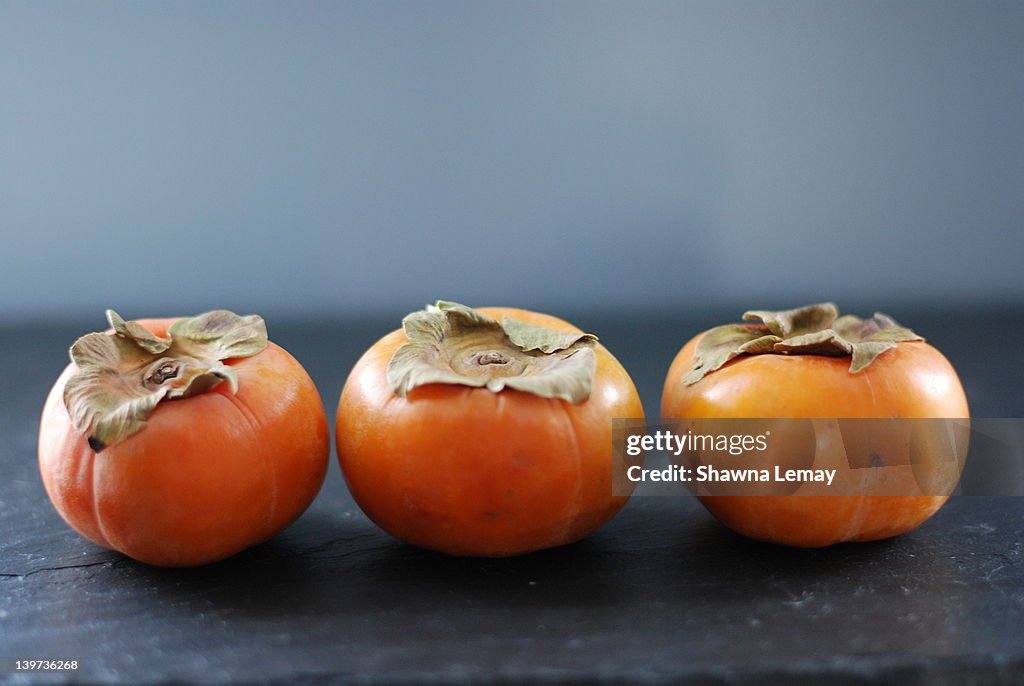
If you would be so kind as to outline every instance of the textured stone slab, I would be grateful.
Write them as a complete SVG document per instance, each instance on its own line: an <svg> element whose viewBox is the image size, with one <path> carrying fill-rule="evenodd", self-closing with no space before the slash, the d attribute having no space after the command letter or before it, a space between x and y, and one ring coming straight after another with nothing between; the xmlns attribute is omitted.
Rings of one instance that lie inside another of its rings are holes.
<svg viewBox="0 0 1024 686"><path fill-rule="evenodd" d="M0 674L0 683L104 682L129 684L200 683L465 682L483 679L722 683L790 683L796 676L815 683L1024 683L1024 498L958 498L921 529L893 541L806 552L747 542L720 527L692 499L636 497L619 518L585 542L516 559L470 560L449 558L401 545L382 533L355 508L334 461L322 495L297 524L274 540L222 563L194 570L155 570L89 544L67 529L47 502L35 467L35 439L42 398L64 363L63 349L86 325L37 328L29 343L9 330L0 332L3 384L0 504L0 656L77 658L81 666L77 674ZM977 315L977 341L942 340L943 317L900 315L945 350L963 374L974 413L984 416L1024 416L1020 351L1000 352L985 333L1006 325ZM305 363L322 391L331 415L345 374L363 349L388 328L388 322L278 326L270 319L271 335ZM699 327L722 320L716 312L657 331L643 321L575 320L600 336L632 372L652 414L656 412L661 379L677 347ZM1011 322L1024 332L1024 316Z"/></svg>

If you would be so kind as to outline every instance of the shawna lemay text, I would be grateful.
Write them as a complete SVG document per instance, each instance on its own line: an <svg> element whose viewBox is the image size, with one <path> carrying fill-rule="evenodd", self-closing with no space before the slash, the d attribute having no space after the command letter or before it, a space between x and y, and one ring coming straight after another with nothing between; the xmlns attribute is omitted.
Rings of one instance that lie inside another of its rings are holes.
<svg viewBox="0 0 1024 686"><path fill-rule="evenodd" d="M742 468L719 468L709 465L701 465L693 468L676 465L656 469L649 469L638 466L631 466L627 471L627 478L634 482L684 482L688 483L723 482L821 482L831 485L836 474L837 469L787 469L776 465L770 469Z"/></svg>

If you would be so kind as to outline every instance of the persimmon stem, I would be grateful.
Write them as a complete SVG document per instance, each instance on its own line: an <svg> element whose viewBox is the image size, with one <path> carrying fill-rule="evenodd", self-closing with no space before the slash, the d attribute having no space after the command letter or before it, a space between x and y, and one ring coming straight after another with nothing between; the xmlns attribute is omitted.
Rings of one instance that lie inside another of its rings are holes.
<svg viewBox="0 0 1024 686"><path fill-rule="evenodd" d="M223 360L254 355L267 346L266 326L262 318L254 315L244 317L222 310L174 321L166 338L156 336L138 322L125 320L110 309L106 314L114 333L91 333L78 339L69 351L71 360L79 368L64 387L64 402L75 428L86 435L91 449L98 452L140 431L157 403L203 393L227 380L233 393L237 388L237 374Z"/></svg>
<svg viewBox="0 0 1024 686"><path fill-rule="evenodd" d="M481 366L496 365L504 365L510 363L512 358L500 351L494 350L490 350L485 352L478 352L470 355L469 360L476 364Z"/></svg>
<svg viewBox="0 0 1024 686"><path fill-rule="evenodd" d="M691 386L736 357L761 354L812 355L851 358L849 373L858 373L872 363L878 356L904 342L924 340L920 336L899 324L886 314L878 313L866 320L850 315L840 316L835 304L828 302L784 311L747 311L742 318L749 323L718 326L706 332L698 344L692 367L683 382Z"/></svg>
<svg viewBox="0 0 1024 686"><path fill-rule="evenodd" d="M387 377L396 395L403 397L418 386L437 383L484 387L494 392L511 388L547 398L560 398L573 403L583 402L589 397L596 367L594 352L596 337L589 334L564 332L531 325L507 317L501 322L463 305L440 301L424 310L410 314L402 322L408 342L397 350L388 363Z"/></svg>

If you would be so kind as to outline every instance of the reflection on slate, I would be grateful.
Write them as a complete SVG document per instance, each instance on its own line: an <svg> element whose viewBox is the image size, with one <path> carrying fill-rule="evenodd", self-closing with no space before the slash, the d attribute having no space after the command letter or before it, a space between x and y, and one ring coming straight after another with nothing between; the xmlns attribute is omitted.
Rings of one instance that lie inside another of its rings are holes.
<svg viewBox="0 0 1024 686"><path fill-rule="evenodd" d="M305 516L280 536L224 562L189 571L149 568L86 542L61 523L42 490L35 463L35 442L42 399L64 364L67 345L96 321L0 333L0 375L3 380L0 506L0 656L78 658L77 681L131 684L179 682L297 684L340 681L429 682L606 680L752 684L790 683L797 677L811 683L1022 683L1024 667L1024 498L957 497L921 528L895 540L807 551L748 542L715 523L693 498L635 498L614 521L584 542L519 558L491 560L449 558L402 545L380 531L356 509L334 461L323 492ZM998 347L1008 323L1005 311L998 316L958 317L957 338L945 332L946 316L899 312L949 356L960 371L976 417L1024 417L1021 388L1022 351ZM583 313L560 313L598 335L632 373L652 417L656 417L662 378L676 350L701 327L722 321L727 311L673 318L614 320ZM398 322L394 317L334 324L269 321L271 336L304 363L318 384L331 416L345 375L363 350ZM0 683L58 683L73 676L37 673L0 677ZM1003 438L980 436L979 454L998 455ZM1024 315L1008 321L1024 334Z"/></svg>

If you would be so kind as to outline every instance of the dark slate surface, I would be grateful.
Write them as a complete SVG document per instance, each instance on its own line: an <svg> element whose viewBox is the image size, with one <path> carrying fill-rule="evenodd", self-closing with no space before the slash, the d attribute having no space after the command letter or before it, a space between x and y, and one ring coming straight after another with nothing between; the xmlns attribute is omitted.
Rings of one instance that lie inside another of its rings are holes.
<svg viewBox="0 0 1024 686"><path fill-rule="evenodd" d="M34 459L38 414L46 391L64 363L64 350L77 333L95 328L95 322L0 331L1 427L0 539L0 657L76 657L82 666L76 674L0 674L0 683L265 683L537 681L675 682L728 684L809 682L818 683L1024 683L1024 498L956 497L933 521L897 540L808 551L751 543L718 526L691 498L635 498L614 522L584 542L511 560L452 559L399 544L374 527L353 504L334 461L324 491L298 523L272 541L222 563L188 571L150 568L87 543L68 529L49 506ZM946 352L961 372L976 416L1024 416L1021 346L1004 351L997 335L1024 331L1024 311L1008 317L982 313L955 317L963 336L947 331L950 318L938 313L901 316ZM661 380L676 349L692 333L732 313L672 318L667 326L647 317L613 321L579 314L574 320L598 334L632 372L655 417ZM332 413L345 375L360 353L400 315L387 320L314 325L271 321L271 335L308 365Z"/></svg>

